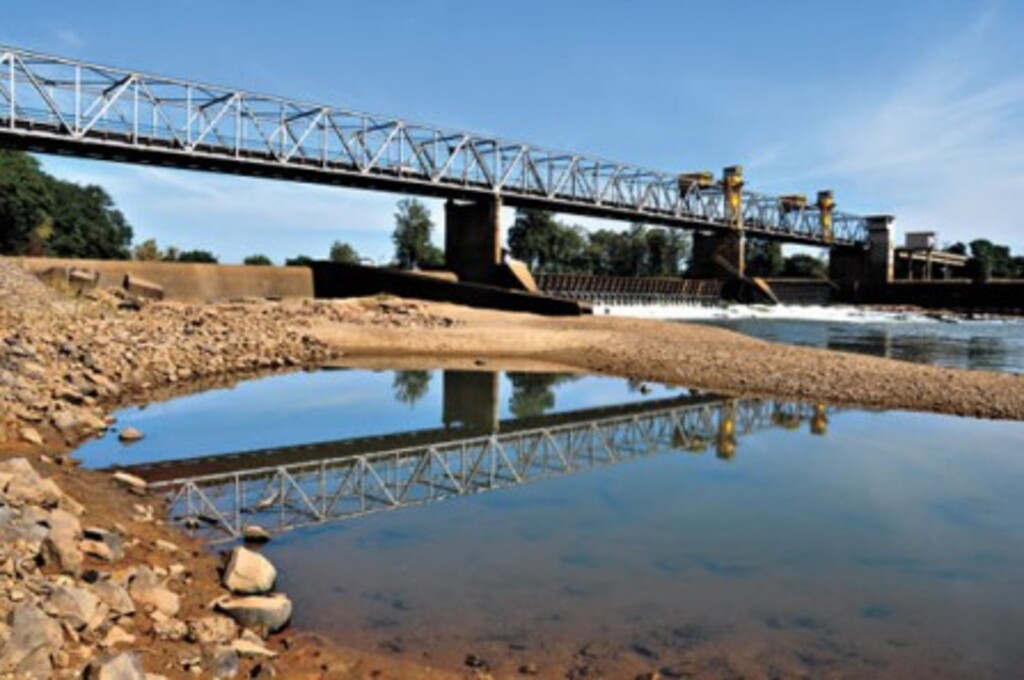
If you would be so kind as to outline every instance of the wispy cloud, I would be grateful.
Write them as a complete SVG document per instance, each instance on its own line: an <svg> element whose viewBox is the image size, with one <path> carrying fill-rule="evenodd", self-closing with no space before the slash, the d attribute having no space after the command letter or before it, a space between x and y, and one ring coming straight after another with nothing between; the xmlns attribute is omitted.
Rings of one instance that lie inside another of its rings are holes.
<svg viewBox="0 0 1024 680"><path fill-rule="evenodd" d="M785 181L825 180L851 188L882 210L894 211L903 229L936 228L944 240L989 237L1009 243L1019 250L1024 246L1024 221L1019 208L1019 193L1024 184L1024 74L1004 71L1006 58L995 45L1009 28L1001 25L996 14L986 10L962 33L935 41L939 47L921 58L890 90L823 124L812 142L819 146L820 164Z"/></svg>
<svg viewBox="0 0 1024 680"><path fill-rule="evenodd" d="M63 46L75 48L84 46L85 42L77 32L69 28L60 28L62 29L57 29L55 33L58 40Z"/></svg>

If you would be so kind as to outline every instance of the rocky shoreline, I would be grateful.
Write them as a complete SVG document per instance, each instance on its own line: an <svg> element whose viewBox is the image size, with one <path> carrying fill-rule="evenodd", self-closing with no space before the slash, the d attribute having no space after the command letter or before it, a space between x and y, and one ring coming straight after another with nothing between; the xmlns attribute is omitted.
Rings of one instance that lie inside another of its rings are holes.
<svg viewBox="0 0 1024 680"><path fill-rule="evenodd" d="M0 513L0 581L3 597L0 601L6 623L0 647L0 678L160 678L160 670L217 678L236 678L244 671L251 677L277 677L272 660L280 654L266 645L268 636L283 629L291 618L292 604L285 595L272 593L277 571L264 557L240 545L231 552L220 579L227 592L207 604L205 613L195 606L184 609L182 602L196 578L190 563L193 555L169 538L154 537L136 527L156 522L156 509L141 495L131 522L86 523L86 506L64 491L52 478L37 471L25 457L0 461L0 492L4 501ZM187 643L176 654L162 658L166 667L147 674L141 658L151 656L153 643ZM138 482L114 478L129 489L140 490ZM142 642L145 652L131 650Z"/></svg>
<svg viewBox="0 0 1024 680"><path fill-rule="evenodd" d="M281 632L291 619L292 605L286 594L272 592L277 570L260 553L240 545L221 558L163 522L167 510L162 500L147 494L145 481L120 473L112 475L78 469L68 453L84 440L117 426L108 414L120 405L150 401L156 394L173 393L274 371L315 367L342 354L302 332L312 320L384 327L444 326L454 322L422 311L416 303L382 299L351 303L241 301L217 306L143 302L116 290L96 291L83 298L65 298L0 257L0 653L0 678L79 678L154 679L164 677L361 677L378 674L383 665L321 649L320 642ZM143 438L144 433L123 429L121 439Z"/></svg>

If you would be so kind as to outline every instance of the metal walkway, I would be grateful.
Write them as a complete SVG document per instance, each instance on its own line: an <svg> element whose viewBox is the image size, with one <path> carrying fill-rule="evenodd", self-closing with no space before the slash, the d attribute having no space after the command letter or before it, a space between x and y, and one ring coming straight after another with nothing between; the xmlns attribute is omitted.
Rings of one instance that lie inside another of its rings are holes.
<svg viewBox="0 0 1024 680"><path fill-rule="evenodd" d="M662 172L576 153L561 152L512 141L314 103L249 93L238 89L152 75L0 46L0 144L30 150L115 160L460 199L499 199L506 205L687 228L733 230L741 226L747 233L778 240L823 245L863 245L867 239L865 219L831 210L831 228L826 230L816 205L794 205L780 197L742 190L741 209L732 208L721 185L687 181L677 173Z"/></svg>
<svg viewBox="0 0 1024 680"><path fill-rule="evenodd" d="M815 434L823 434L829 416L825 408L771 400L743 400L706 397L689 404L577 422L573 422L374 453L239 470L231 472L157 482L150 488L169 493L172 518L215 539L236 539L248 523L276 532L510 487L537 480L579 472L672 451L704 452L711 447L720 458L733 458L738 436L773 427L795 429L806 422Z"/></svg>

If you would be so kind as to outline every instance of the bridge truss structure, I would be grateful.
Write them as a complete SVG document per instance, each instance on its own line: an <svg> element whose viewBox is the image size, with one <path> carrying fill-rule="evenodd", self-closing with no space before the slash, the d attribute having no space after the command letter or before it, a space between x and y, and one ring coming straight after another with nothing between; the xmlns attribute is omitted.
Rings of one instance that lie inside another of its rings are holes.
<svg viewBox="0 0 1024 680"><path fill-rule="evenodd" d="M507 140L336 107L110 67L0 45L0 144L38 151L114 160L356 187L463 200L498 199L507 205L694 229L742 229L749 234L778 240L821 245L864 245L867 241L866 219L834 211L831 230L823 230L816 205L789 207L780 197L743 190L740 215L735 215L720 184L703 185L681 181L680 175Z"/></svg>
<svg viewBox="0 0 1024 680"><path fill-rule="evenodd" d="M150 488L168 495L174 520L212 540L230 540L240 537L246 525L255 524L273 533L316 524L352 519L375 513L508 488L533 481L582 472L673 451L700 453L713 448L721 458L732 458L737 437L772 427L792 428L827 417L824 408L772 400L711 399L691 405L657 409L641 413L470 438L433 445L164 481L151 484Z"/></svg>

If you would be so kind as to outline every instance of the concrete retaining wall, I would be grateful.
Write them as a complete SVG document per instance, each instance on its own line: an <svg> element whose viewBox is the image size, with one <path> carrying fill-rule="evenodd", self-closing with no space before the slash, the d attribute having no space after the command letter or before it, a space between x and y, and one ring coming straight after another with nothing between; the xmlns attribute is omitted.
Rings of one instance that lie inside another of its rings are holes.
<svg viewBox="0 0 1024 680"><path fill-rule="evenodd" d="M1024 281L994 281L979 283L952 280L948 281L914 282L894 282L886 286L863 289L858 292L855 302L886 304L906 304L932 308L1017 313L1024 311Z"/></svg>
<svg viewBox="0 0 1024 680"><path fill-rule="evenodd" d="M473 283L452 282L411 272L356 265L318 261L313 264L316 298L362 297L383 293L404 297L452 303L474 307L557 316L576 316L590 312L589 308L579 302Z"/></svg>
<svg viewBox="0 0 1024 680"><path fill-rule="evenodd" d="M159 285L164 289L165 299L185 301L205 301L247 297L280 298L313 298L313 272L307 267L283 267L154 262L73 259L58 258L12 258L31 273L39 274L52 269L72 268L97 272L100 277L98 285L102 287L120 286L127 274Z"/></svg>

